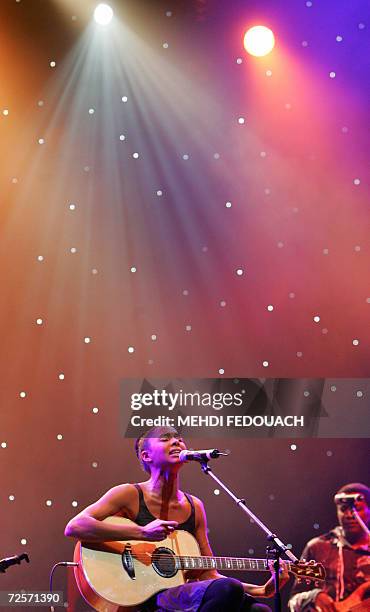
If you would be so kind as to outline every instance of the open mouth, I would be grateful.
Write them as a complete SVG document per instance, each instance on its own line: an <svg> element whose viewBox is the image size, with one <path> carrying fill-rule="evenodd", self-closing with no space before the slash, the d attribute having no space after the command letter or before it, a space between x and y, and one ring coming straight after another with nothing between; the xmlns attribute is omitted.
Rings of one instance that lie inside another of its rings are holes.
<svg viewBox="0 0 370 612"><path fill-rule="evenodd" d="M173 449L175 450L171 450L169 453L169 455L177 455L177 457L180 453L180 450L178 449Z"/></svg>

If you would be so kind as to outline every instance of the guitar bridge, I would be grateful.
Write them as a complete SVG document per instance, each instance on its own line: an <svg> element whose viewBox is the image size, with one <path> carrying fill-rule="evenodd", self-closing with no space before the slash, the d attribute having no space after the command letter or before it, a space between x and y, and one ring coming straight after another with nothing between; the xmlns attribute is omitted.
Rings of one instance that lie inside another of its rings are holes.
<svg viewBox="0 0 370 612"><path fill-rule="evenodd" d="M125 547L124 551L122 554L122 564L126 572L131 579L135 580L136 578L135 573L134 562L132 552L131 544L127 543Z"/></svg>

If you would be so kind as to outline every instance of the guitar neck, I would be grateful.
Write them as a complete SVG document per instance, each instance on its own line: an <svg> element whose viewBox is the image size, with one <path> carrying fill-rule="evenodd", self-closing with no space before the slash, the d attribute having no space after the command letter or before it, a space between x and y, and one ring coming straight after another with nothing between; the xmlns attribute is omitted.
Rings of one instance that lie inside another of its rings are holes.
<svg viewBox="0 0 370 612"><path fill-rule="evenodd" d="M175 556L177 569L188 570L207 570L211 569L222 570L236 570L269 571L268 563L266 559L235 558L231 557L222 557L198 556L194 557L190 556ZM287 563L290 568L290 562L287 562Z"/></svg>

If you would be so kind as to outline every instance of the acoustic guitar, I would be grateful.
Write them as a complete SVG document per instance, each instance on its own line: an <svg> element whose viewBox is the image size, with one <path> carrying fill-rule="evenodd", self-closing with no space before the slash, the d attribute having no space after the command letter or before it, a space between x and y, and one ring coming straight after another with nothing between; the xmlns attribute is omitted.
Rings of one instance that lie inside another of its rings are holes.
<svg viewBox="0 0 370 612"><path fill-rule="evenodd" d="M179 530L173 532L162 542L137 541L139 540L90 543L78 542L75 548L74 561L78 564L74 569L76 582L82 596L92 608L99 612L135 611L142 604L152 596L162 590L186 583L186 572L214 569L224 571L234 570L269 571L268 562L264 559L201 556L197 541L189 532ZM313 561L306 563L299 562L295 563L287 562L289 572L302 579L319 585L325 578L324 566ZM127 519L115 516L106 518L104 522L119 525L132 523Z"/></svg>
<svg viewBox="0 0 370 612"><path fill-rule="evenodd" d="M340 602L335 602L335 608L337 612L370 612L370 581L367 581L357 587L353 593L344 600Z"/></svg>

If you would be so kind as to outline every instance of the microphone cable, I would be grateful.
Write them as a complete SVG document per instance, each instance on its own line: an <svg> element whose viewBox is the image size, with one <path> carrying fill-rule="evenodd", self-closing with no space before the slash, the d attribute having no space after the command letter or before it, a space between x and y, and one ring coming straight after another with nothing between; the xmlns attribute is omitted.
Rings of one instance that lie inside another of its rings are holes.
<svg viewBox="0 0 370 612"><path fill-rule="evenodd" d="M79 565L75 562L71 562L63 561L61 562L55 563L50 572L49 579L49 590L52 594L53 588L53 578L55 570L60 566L67 567L74 567ZM50 607L50 612L55 612L55 608L52 604Z"/></svg>

